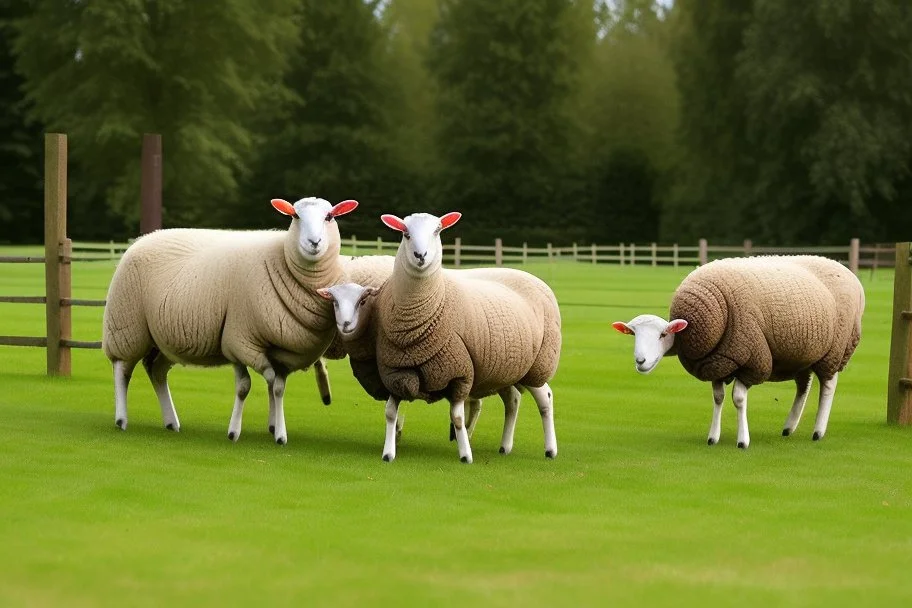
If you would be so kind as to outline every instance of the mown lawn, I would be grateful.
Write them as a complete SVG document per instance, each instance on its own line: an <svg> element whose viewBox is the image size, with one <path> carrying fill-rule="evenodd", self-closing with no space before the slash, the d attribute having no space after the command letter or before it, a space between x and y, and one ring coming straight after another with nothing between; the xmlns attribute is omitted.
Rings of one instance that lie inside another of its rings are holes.
<svg viewBox="0 0 912 608"><path fill-rule="evenodd" d="M364 397L344 362L330 362L334 404L323 407L310 372L291 376L286 403L290 445L276 447L266 430L265 383L256 378L239 443L225 438L234 394L231 368L173 370L170 383L183 428L178 435L162 429L158 405L144 372L137 370L130 390L130 428L123 433L114 427L111 369L100 351L74 351L72 378L47 379L43 349L0 347L0 606L322 605L547 606L582 605L907 605L912 598L912 430L886 426L885 405L892 275L863 276L868 298L861 346L840 381L827 435L822 442L811 442L817 385L797 434L787 439L779 435L793 396L793 384L766 384L750 391L751 448L735 449L735 412L727 400L721 445L706 446L711 411L711 388L688 376L675 359L666 359L650 377L634 373L631 339L613 331L609 324L646 311L664 315L671 292L687 269L556 264L528 266L554 286L561 303L565 330L561 367L553 384L560 456L545 460L540 419L531 397L524 396L513 455L498 455L503 413L499 400L487 399L473 442L475 465L462 465L447 438L448 409L443 405L406 404L404 434L395 463L381 462L384 428L382 406ZM42 306L0 304L0 334L45 335ZM0 265L0 295L42 295L42 265ZM73 269L74 298L103 298L113 265L83 262ZM100 340L101 308L74 310L74 339Z"/></svg>

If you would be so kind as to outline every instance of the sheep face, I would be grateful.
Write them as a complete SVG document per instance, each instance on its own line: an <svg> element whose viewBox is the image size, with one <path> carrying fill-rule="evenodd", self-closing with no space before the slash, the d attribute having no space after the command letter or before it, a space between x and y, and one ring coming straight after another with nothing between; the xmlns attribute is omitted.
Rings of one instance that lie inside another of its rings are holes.
<svg viewBox="0 0 912 608"><path fill-rule="evenodd" d="M402 233L403 236L397 256L404 262L405 270L411 275L417 277L431 274L442 265L442 245L440 237L440 232L456 223L462 215L457 212L452 212L440 217L425 213L417 213L407 216L404 220L392 215L386 214L380 217L387 226Z"/></svg>
<svg viewBox="0 0 912 608"><path fill-rule="evenodd" d="M672 348L676 334L687 327L687 321L680 319L676 319L670 322L655 315L638 315L628 323L618 322L613 323L613 327L619 332L631 335L635 337L634 350L635 367L640 374L647 374L654 369L665 354Z"/></svg>
<svg viewBox="0 0 912 608"><path fill-rule="evenodd" d="M369 313L364 305L367 300L376 293L376 289L369 286L364 286L354 283L346 283L316 290L319 295L333 302L335 319L338 330L343 340L353 338L359 328L369 322Z"/></svg>
<svg viewBox="0 0 912 608"><path fill-rule="evenodd" d="M333 206L325 199L310 197L303 198L292 204L280 199L273 199L272 204L279 211L294 218L290 231L297 242L297 250L304 260L315 263L332 250L339 251L340 234L334 218L353 211L359 204L352 200L343 201Z"/></svg>

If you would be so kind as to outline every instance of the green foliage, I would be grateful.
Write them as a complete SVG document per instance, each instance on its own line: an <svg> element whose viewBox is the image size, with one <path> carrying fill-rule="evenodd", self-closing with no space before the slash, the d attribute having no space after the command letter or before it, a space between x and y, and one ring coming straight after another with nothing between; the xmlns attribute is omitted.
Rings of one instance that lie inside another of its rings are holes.
<svg viewBox="0 0 912 608"><path fill-rule="evenodd" d="M289 16L295 0L200 2L189 0L114 0L107 2L73 2L69 0L32 0L33 10L18 22L19 35L14 46L34 115L51 129L68 133L74 174L82 174L85 197L76 201L85 206L96 206L100 195L117 214L132 222L138 217L139 159L143 132L155 132L163 134L165 222L172 225L205 224L220 201L234 197L238 178L252 149L248 121L268 89L266 85L280 75L297 28Z"/></svg>
<svg viewBox="0 0 912 608"><path fill-rule="evenodd" d="M570 145L572 123L565 110L579 73L578 33L571 28L574 3L566 0L506 0L494 3L483 0L445 0L441 2L441 17L429 52L430 68L439 86L438 147L443 163L438 185L440 194L433 211L460 210L478 218L471 229L474 238L487 240L499 235L514 242L542 240L543 233L531 229L549 226L549 234L569 224L561 212L565 203L562 186L568 172L564 164Z"/></svg>

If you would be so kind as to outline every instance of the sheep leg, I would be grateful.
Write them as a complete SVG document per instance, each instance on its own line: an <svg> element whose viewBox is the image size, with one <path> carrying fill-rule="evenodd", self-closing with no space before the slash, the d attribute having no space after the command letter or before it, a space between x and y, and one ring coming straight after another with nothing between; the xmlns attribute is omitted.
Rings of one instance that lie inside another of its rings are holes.
<svg viewBox="0 0 912 608"><path fill-rule="evenodd" d="M782 436L788 436L796 430L801 418L810 390L812 382L811 372L807 371L797 376L795 379L797 390L793 404L789 413L782 432Z"/></svg>
<svg viewBox="0 0 912 608"><path fill-rule="evenodd" d="M714 407L707 442L708 446L717 444L720 438L721 430L721 421L722 407L724 400L724 381L713 381L712 384Z"/></svg>
<svg viewBox="0 0 912 608"><path fill-rule="evenodd" d="M515 386L510 386L498 392L503 402L505 411L505 415L501 446L499 450L501 454L508 454L512 451L515 429L521 397L520 391Z"/></svg>
<svg viewBox="0 0 912 608"><path fill-rule="evenodd" d="M127 416L127 392L128 388L136 362L129 362L121 360L115 360L113 363L114 387L115 391L115 425L122 430L126 430L128 417Z"/></svg>
<svg viewBox="0 0 912 608"><path fill-rule="evenodd" d="M539 387L526 387L535 399L537 405L541 415L545 441L545 454L546 458L554 458L557 454L557 443L554 425L553 412L553 396L552 391L549 385L546 383Z"/></svg>
<svg viewBox="0 0 912 608"><path fill-rule="evenodd" d="M460 461L464 463L472 463L472 454L467 431L465 424L465 405L464 401L455 401L450 403L450 411L451 421L455 430Z"/></svg>
<svg viewBox="0 0 912 608"><path fill-rule="evenodd" d="M329 405L331 402L331 390L329 380L328 370L322 357L316 360L314 364L314 370L319 391L324 405Z"/></svg>
<svg viewBox="0 0 912 608"><path fill-rule="evenodd" d="M732 392L732 397L738 416L738 431L737 444L738 448L745 449L749 446L750 440L747 417L747 395L749 387L736 378Z"/></svg>
<svg viewBox="0 0 912 608"><path fill-rule="evenodd" d="M397 444L400 439L402 434L402 430L404 425L404 412L399 411L397 416L396 423L396 433L395 437L397 442Z"/></svg>
<svg viewBox="0 0 912 608"><path fill-rule="evenodd" d="M392 462L396 456L396 441L399 400L391 395L388 399L385 406L386 432L385 442L382 459L387 462Z"/></svg>
<svg viewBox="0 0 912 608"><path fill-rule="evenodd" d="M481 412L483 403L482 399L469 398L466 405L468 410L467 417L467 427L468 437L471 439L479 416Z"/></svg>
<svg viewBox="0 0 912 608"><path fill-rule="evenodd" d="M819 399L819 403L813 436L814 441L821 439L824 435L826 431L833 399L837 383L838 372L833 377L825 380L821 379L821 383Z"/></svg>
<svg viewBox="0 0 912 608"><path fill-rule="evenodd" d="M159 402L162 415L163 423L168 430L179 431L180 425L170 392L167 380L167 375L174 364L159 351L155 349L143 359L143 365L149 377Z"/></svg>
<svg viewBox="0 0 912 608"><path fill-rule="evenodd" d="M271 398L271 416L275 416L273 423L275 442L280 445L285 445L287 442L287 434L283 407L283 403L286 381L285 375L277 372L272 368L267 368L263 375L266 380Z"/></svg>
<svg viewBox="0 0 912 608"><path fill-rule="evenodd" d="M244 404L251 388L251 379L248 371L245 365L239 364L234 364L236 396L231 418L229 425L228 436L229 440L237 441L241 433L242 425L242 419Z"/></svg>

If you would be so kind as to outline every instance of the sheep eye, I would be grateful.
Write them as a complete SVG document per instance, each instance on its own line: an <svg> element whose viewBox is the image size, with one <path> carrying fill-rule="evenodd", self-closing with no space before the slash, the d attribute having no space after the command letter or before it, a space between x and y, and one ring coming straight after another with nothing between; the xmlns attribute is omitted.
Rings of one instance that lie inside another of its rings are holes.
<svg viewBox="0 0 912 608"><path fill-rule="evenodd" d="M331 213L328 213L325 219L326 222L330 222L333 221L334 217Z"/></svg>
<svg viewBox="0 0 912 608"><path fill-rule="evenodd" d="M667 333L666 332L662 332L661 334L660 332L660 339L664 339L667 335Z"/></svg>
<svg viewBox="0 0 912 608"><path fill-rule="evenodd" d="M410 238L410 234L408 232L404 232L403 235L406 240L409 240Z"/></svg>
<svg viewBox="0 0 912 608"><path fill-rule="evenodd" d="M442 227L437 227L439 228L435 229L434 234L435 236L440 234Z"/></svg>
<svg viewBox="0 0 912 608"><path fill-rule="evenodd" d="M364 302L363 298L362 300L359 300L358 304L359 308L361 306L363 306Z"/></svg>

